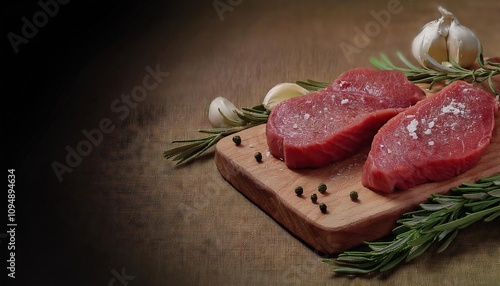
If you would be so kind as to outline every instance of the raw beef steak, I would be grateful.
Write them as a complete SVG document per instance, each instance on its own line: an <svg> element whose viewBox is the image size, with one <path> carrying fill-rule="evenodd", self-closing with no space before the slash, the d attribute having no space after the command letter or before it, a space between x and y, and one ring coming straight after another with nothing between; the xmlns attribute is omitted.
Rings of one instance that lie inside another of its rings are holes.
<svg viewBox="0 0 500 286"><path fill-rule="evenodd" d="M415 85L407 80L403 73L392 71L386 71L364 68L359 68L344 73L331 85L326 88L313 93L283 101L274 108L269 117L266 129L267 141L271 155L284 160L288 168L319 167L350 156L363 146L368 145L380 127L391 118L413 104L424 98L424 93Z"/></svg>
<svg viewBox="0 0 500 286"><path fill-rule="evenodd" d="M363 185L373 190L383 192L391 192L396 189L404 190L425 182L447 180L472 168L479 160L483 152L489 144L495 124L495 115L498 110L498 102L493 96L462 81L456 81L433 96L421 101L388 121L374 137L369 155L363 169L362 181Z"/></svg>

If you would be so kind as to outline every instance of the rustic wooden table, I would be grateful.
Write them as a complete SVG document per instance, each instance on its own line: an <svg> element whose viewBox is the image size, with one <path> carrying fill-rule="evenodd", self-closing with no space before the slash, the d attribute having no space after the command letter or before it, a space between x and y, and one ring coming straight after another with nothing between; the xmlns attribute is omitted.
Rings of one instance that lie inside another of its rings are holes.
<svg viewBox="0 0 500 286"><path fill-rule="evenodd" d="M44 282L37 285L59 285L66 281L73 285L176 285L378 285L499 285L500 275L499 220L475 225L461 232L452 245L444 253L436 254L431 250L412 262L380 276L354 279L333 275L329 266L320 262L322 257L288 232L224 180L214 165L213 150L191 164L178 167L162 157L162 152L172 147L171 140L197 137L195 129L208 127L207 108L213 98L223 95L239 106L250 106L260 103L267 91L277 83L308 79L330 81L347 69L369 65L368 58L381 52L391 55L400 50L410 57L411 42L424 24L439 17L436 6L441 5L454 13L461 22L475 31L483 44L485 55L500 55L500 1L413 1L409 0L345 1L253 1L205 0L182 4L176 3L137 4L135 10L114 12L113 4L102 10L120 20L111 24L104 21L74 31L82 34L82 40L69 44L62 34L50 47L64 46L74 53L71 61L52 68L50 54L34 71L53 88L43 88L41 96L57 95L57 100L41 118L50 119L31 141L24 157L16 162L20 192L26 193L18 203L25 230L19 234L18 274L25 280ZM73 3L69 3L60 10L29 44L22 44L18 57L26 56L39 47L45 32L56 26ZM57 77L44 76L44 69L50 69ZM78 39L78 35L72 34L67 38Z"/></svg>

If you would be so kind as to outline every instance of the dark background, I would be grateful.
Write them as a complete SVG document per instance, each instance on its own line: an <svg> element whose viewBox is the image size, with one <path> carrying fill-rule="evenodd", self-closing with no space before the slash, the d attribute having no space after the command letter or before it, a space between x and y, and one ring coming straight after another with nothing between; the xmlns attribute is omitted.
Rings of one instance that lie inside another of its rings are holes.
<svg viewBox="0 0 500 286"><path fill-rule="evenodd" d="M46 159L54 156L38 146L60 115L62 109L76 99L62 91L73 82L75 76L88 60L112 43L136 29L143 29L161 17L167 17L173 31L188 14L195 15L194 1L81 1L73 0L66 4L59 4L59 10L54 17L50 17L46 25L39 28L37 34L26 44L20 44L19 53L15 53L7 37L10 31L22 36L22 16L32 21L33 14L42 9L35 1L11 1L2 4L2 36L3 130L2 166L4 170L15 168L16 182L16 218L18 225L16 232L16 285L74 285L96 285L95 275L112 276L107 268L102 266L104 256L81 241L76 241L74 221L61 219L60 214L53 207L58 204L64 204L64 198L56 190L57 180ZM2 239L2 261L9 258L6 245L8 238ZM77 124L79 117L66 118L68 125ZM7 271L2 262L0 281L6 277ZM2 218L0 233L6 233L5 224ZM14 282L8 278L7 283ZM6 203L6 196L2 203Z"/></svg>
<svg viewBox="0 0 500 286"><path fill-rule="evenodd" d="M59 4L59 12L53 17L49 17L48 24L38 29L38 33L26 44L19 44L19 53L15 53L7 37L10 31L22 36L21 28L24 24L20 18L25 17L32 21L33 14L41 10L36 1L11 1L5 4L2 10L2 35L4 84L8 88L5 93L4 115L6 119L7 133L12 140L8 140L9 147L2 157L6 155L10 163L23 162L37 138L43 135L57 111L58 105L62 105L61 101L72 100L67 98L61 98L61 93L65 86L69 85L73 77L86 61L102 49L135 29L139 29L151 24L160 17L168 19L173 30L178 25L182 25L182 19L186 19L186 15L193 16L195 1L109 1L69 1L66 5Z"/></svg>

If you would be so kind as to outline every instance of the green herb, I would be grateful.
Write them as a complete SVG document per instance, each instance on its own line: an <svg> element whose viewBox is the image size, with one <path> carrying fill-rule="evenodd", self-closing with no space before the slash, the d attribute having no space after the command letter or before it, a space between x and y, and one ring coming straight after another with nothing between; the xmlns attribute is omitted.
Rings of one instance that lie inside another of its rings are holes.
<svg viewBox="0 0 500 286"><path fill-rule="evenodd" d="M379 59L372 57L370 59L371 64L378 69L387 70L395 70L403 72L409 80L415 83L430 83L429 89L430 91L435 83L444 81L447 85L455 81L460 80L479 83L487 81L491 90L497 95L500 93L495 88L493 81L494 76L500 75L500 63L489 61L485 62L482 53L481 49L478 54L477 61L479 65L479 68L474 70L464 68L452 61L449 66L444 66L432 58L428 55L425 56L430 65L432 65L432 69L423 67L418 67L409 62L400 51L396 53L398 57L405 66L406 67L399 67L393 64L385 54L381 54Z"/></svg>
<svg viewBox="0 0 500 286"><path fill-rule="evenodd" d="M224 137L235 133L267 122L269 112L261 104L252 108L244 108L240 111L236 112L238 116L244 123L242 126L228 127L207 129L197 130L201 133L211 134L211 135L203 138L186 140L176 140L171 143L186 143L185 145L168 150L163 153L163 156L168 159L172 159L173 161L177 161L177 165L191 160L196 158L213 146Z"/></svg>
<svg viewBox="0 0 500 286"><path fill-rule="evenodd" d="M322 213L326 213L327 209L327 208L326 204L322 203L320 203L319 208Z"/></svg>
<svg viewBox="0 0 500 286"><path fill-rule="evenodd" d="M241 137L238 135L234 136L233 135L232 141L234 142L236 146L239 146L241 143Z"/></svg>
<svg viewBox="0 0 500 286"><path fill-rule="evenodd" d="M261 162L262 160L262 156L261 152L256 152L254 155L254 157L257 162Z"/></svg>
<svg viewBox="0 0 500 286"><path fill-rule="evenodd" d="M297 196L301 196L303 193L303 188L301 186L297 186L295 189L295 193Z"/></svg>
<svg viewBox="0 0 500 286"><path fill-rule="evenodd" d="M436 241L441 245L437 248L438 253L443 252L457 235L459 230L481 220L489 222L500 216L500 174L480 179L475 183L465 183L458 187L451 190L450 194L446 195L434 194L429 198L430 202L421 204L419 210L407 213L398 222L398 226L392 231L395 236L392 241L369 242L365 244L371 249L367 251L347 251L341 254L335 259L328 259L323 261L335 265L334 272L352 275L360 275L389 270L403 262L408 262L422 254Z"/></svg>
<svg viewBox="0 0 500 286"><path fill-rule="evenodd" d="M358 192L354 191L351 191L349 195L350 195L351 200L354 201L358 200Z"/></svg>
<svg viewBox="0 0 500 286"><path fill-rule="evenodd" d="M326 184L322 183L318 186L318 191L323 194L324 193L326 192L327 188Z"/></svg>
<svg viewBox="0 0 500 286"><path fill-rule="evenodd" d="M318 198L316 194L312 194L310 197L312 202L315 203L316 203Z"/></svg>
<svg viewBox="0 0 500 286"><path fill-rule="evenodd" d="M303 81L296 81L296 84L310 91L316 91L320 89L326 88L329 84L329 83L320 82L311 80L307 79L309 80Z"/></svg>

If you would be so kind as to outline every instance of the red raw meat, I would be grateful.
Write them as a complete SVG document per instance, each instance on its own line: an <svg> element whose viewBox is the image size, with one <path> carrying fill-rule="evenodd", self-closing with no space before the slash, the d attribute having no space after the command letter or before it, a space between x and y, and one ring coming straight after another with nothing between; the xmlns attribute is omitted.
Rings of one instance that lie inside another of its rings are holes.
<svg viewBox="0 0 500 286"><path fill-rule="evenodd" d="M495 115L498 110L498 102L495 98L484 91L462 81L457 81L442 90L435 95L419 102L393 118L386 123L374 137L370 152L363 168L362 182L364 186L379 192L391 192L395 190L405 190L422 183L433 181L443 181L454 177L472 168L479 160L483 152L490 143L495 122Z"/></svg>
<svg viewBox="0 0 500 286"><path fill-rule="evenodd" d="M408 80L403 73L392 71L384 71L366 68L358 68L344 73L331 85L326 88L304 96L292 98L282 102L275 107L269 117L266 129L267 141L271 155L284 160L288 168L320 167L352 155L363 146L368 145L373 137L381 126L394 116L425 97L423 91Z"/></svg>

